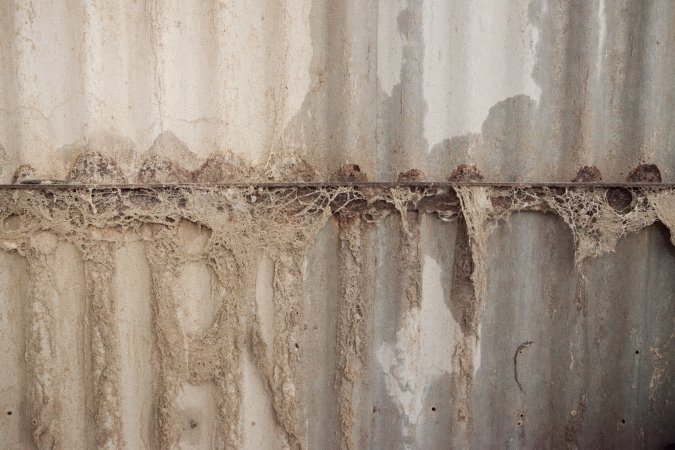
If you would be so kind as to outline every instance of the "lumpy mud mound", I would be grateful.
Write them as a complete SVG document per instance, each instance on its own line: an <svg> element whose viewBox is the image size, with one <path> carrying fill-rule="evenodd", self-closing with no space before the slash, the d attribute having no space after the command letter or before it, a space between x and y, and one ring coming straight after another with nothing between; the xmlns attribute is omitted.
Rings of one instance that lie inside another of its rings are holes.
<svg viewBox="0 0 675 450"><path fill-rule="evenodd" d="M659 169L656 165L652 164L642 164L635 168L628 176L627 181L632 182L639 182L660 183L662 180L661 174Z"/></svg>
<svg viewBox="0 0 675 450"><path fill-rule="evenodd" d="M200 164L196 154L190 151L186 144L170 132L164 132L157 136L155 140L144 156L142 163L137 175L138 182L143 183L186 183L194 181L194 173Z"/></svg>
<svg viewBox="0 0 675 450"><path fill-rule="evenodd" d="M156 156L152 156L144 161L138 173L138 181L141 183L182 183L194 181L194 174L189 171L184 169L173 161Z"/></svg>
<svg viewBox="0 0 675 450"><path fill-rule="evenodd" d="M286 154L282 155L273 155L268 162L265 174L268 181L292 182L308 182L319 179L316 170L300 156L293 154Z"/></svg>
<svg viewBox="0 0 675 450"><path fill-rule="evenodd" d="M339 168L336 175L336 179L339 181L348 182L367 182L367 175L363 172L361 170L360 166L356 164L345 164Z"/></svg>
<svg viewBox="0 0 675 450"><path fill-rule="evenodd" d="M477 182L484 181L484 178L476 166L467 164L462 164L455 168L449 177L447 181L454 182Z"/></svg>
<svg viewBox="0 0 675 450"><path fill-rule="evenodd" d="M597 182L602 180L602 176L600 171L597 167L593 166L585 166L580 168L576 175L571 181L574 182Z"/></svg>
<svg viewBox="0 0 675 450"><path fill-rule="evenodd" d="M629 190L598 188L553 188L549 187L535 188L487 188L467 186L457 186L456 190L460 199L462 214L467 222L469 235L474 242L474 263L484 257L475 253L486 247L484 242L496 222L508 219L511 213L518 211L533 211L552 212L560 216L570 228L574 238L577 263L588 257L595 257L614 250L616 244L622 236L639 231L659 220L668 225L674 222L670 208L672 196L672 189L633 188Z"/></svg>
<svg viewBox="0 0 675 450"><path fill-rule="evenodd" d="M455 245L453 260L452 283L453 300L452 305L452 312L453 316L462 329L464 333L475 332L476 308L477 307L472 277L474 273L474 265L471 252L470 241L466 225L464 221L460 219L457 226L457 235Z"/></svg>
<svg viewBox="0 0 675 450"><path fill-rule="evenodd" d="M606 196L608 204L618 212L623 214L630 211L633 201L633 196L630 190L624 188L618 187L613 188L609 188L607 191Z"/></svg>
<svg viewBox="0 0 675 450"><path fill-rule="evenodd" d="M242 159L229 152L214 152L199 169L192 171L185 168L179 162L153 154L143 162L138 174L138 181L142 183L189 183L193 182L202 183L254 182L261 178L254 169Z"/></svg>
<svg viewBox="0 0 675 450"><path fill-rule="evenodd" d="M146 159L155 156L161 159L166 159L170 160L177 166L179 166L188 171L193 172L197 170L201 164L200 160L195 153L190 150L186 143L181 140L170 131L166 131L157 136L151 147L148 150L145 155Z"/></svg>
<svg viewBox="0 0 675 450"><path fill-rule="evenodd" d="M201 168L195 173L195 181L200 182L216 183L223 182L246 182L254 180L258 178L253 168L242 159L234 155L230 152L216 152L210 156Z"/></svg>
<svg viewBox="0 0 675 450"><path fill-rule="evenodd" d="M94 183L110 184L119 183L125 183L126 180L115 159L105 156L98 152L94 151L88 151L78 156L67 177L68 182L93 184Z"/></svg>
<svg viewBox="0 0 675 450"><path fill-rule="evenodd" d="M651 224L659 218L659 209L660 197L656 192L646 188L626 190L591 188L586 189L574 188L544 188L536 191L516 190L516 194L512 196L513 204L504 214L517 210L529 210L552 211L561 217L571 229L574 238L576 250L576 259L579 263L588 257L598 256L613 251L617 242L622 236L638 231Z"/></svg>
<svg viewBox="0 0 675 450"><path fill-rule="evenodd" d="M31 180L35 179L35 169L31 166L27 164L22 165L18 166L13 175L12 179L12 183L24 183Z"/></svg>
<svg viewBox="0 0 675 450"><path fill-rule="evenodd" d="M415 169L411 169L404 172L399 173L398 178L399 182L422 181L425 179L425 174L421 170Z"/></svg>

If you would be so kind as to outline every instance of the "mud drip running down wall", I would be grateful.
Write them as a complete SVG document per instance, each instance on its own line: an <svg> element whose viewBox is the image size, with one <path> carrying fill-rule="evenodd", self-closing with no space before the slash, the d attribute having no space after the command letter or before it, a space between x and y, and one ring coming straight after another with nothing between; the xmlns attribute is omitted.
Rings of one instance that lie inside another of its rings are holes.
<svg viewBox="0 0 675 450"><path fill-rule="evenodd" d="M481 332L487 297L491 293L490 255L504 246L491 240L495 230L522 225L521 212L554 213L570 227L575 250L568 260L567 278L576 281L574 304L582 318L591 313L587 262L614 250L619 240L657 222L675 227L675 189L650 187L625 189L627 205L614 205L610 188L435 186L430 184L391 187L338 185L294 187L252 186L167 186L159 188L47 187L0 190L0 238L3 268L10 271L3 288L3 333L6 382L1 399L6 410L1 439L12 446L43 448L308 448L376 448L395 443L411 448L451 442L458 446L478 444L482 434L498 440L508 436L524 445L616 442L595 432L600 423L576 403L598 401L590 390L573 399L576 412L563 430L548 422L531 429L520 412L511 430L491 431L482 418L481 354L486 352ZM649 363L626 375L648 387L649 395L640 399L650 410L631 431L646 443L661 442L674 434L663 425L672 417L672 333L655 332L639 344ZM116 174L109 163L79 159L70 177L99 181ZM518 375L500 380L507 395L529 395L528 369L512 367ZM373 247L382 230L399 236L387 255ZM672 319L672 285L663 287L671 299L658 307ZM518 398L519 410L535 409L536 399ZM572 370L587 363L573 360L584 352L570 350ZM449 243L429 243L430 236L449 236ZM450 276L447 284L439 264L447 264ZM566 311L565 301L551 308ZM594 382L579 381L584 391ZM599 333L612 338L611 329Z"/></svg>

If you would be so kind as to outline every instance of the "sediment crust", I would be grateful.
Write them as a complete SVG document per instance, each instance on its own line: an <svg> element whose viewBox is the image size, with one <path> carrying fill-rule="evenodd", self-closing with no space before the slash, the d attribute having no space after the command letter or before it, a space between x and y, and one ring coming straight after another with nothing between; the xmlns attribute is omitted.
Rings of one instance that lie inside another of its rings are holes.
<svg viewBox="0 0 675 450"><path fill-rule="evenodd" d="M25 351L26 371L29 377L26 395L28 427L32 432L34 445L39 449L58 449L63 447L61 432L60 384L57 369L57 357L54 339L55 335L53 313L57 300L50 288L54 285L52 277L51 261L58 242L55 237L45 232L26 239L21 251L28 261L30 284L26 318L26 347Z"/></svg>
<svg viewBox="0 0 675 450"><path fill-rule="evenodd" d="M85 329L88 329L91 352L93 383L93 400L95 415L97 448L125 448L122 432L120 400L120 366L119 343L117 329L118 324L116 307L112 292L112 279L114 272L114 244L103 241L92 241L83 245L83 256L86 282L87 308L85 319Z"/></svg>
<svg viewBox="0 0 675 450"><path fill-rule="evenodd" d="M42 187L38 189L0 190L0 242L4 251L19 251L28 261L31 287L28 301L26 363L30 379L26 398L36 447L61 448L59 391L52 314L55 299L48 286L52 286L50 258L60 240L75 242L82 251L87 285L87 320L91 346L97 446L123 448L120 424L119 373L115 304L110 286L115 267L114 248L129 235L145 242L152 279L153 320L158 357L155 378L155 438L158 448L171 448L179 443L183 430L176 400L183 383L216 385L220 440L217 447L236 448L241 443L241 350L248 344L271 395L276 420L284 431L289 448L303 448L306 441L305 419L300 400L302 379L299 343L303 321L302 286L303 260L318 230L331 215L337 215L340 226L340 272L343 292L336 345L340 352L337 378L342 446L354 449L354 391L371 351L364 343L370 305L361 288L364 284L362 227L393 213L401 216L400 280L403 304L409 313L398 325L402 336L407 333L411 346L417 334L415 317L421 306L420 218L425 214L437 214L444 221L460 220L455 266L453 292L462 294L458 307L463 337L453 356L453 388L459 397L457 414L463 424L456 432L470 434L472 413L469 400L473 378L473 355L478 344L485 286L485 258L491 231L514 212L531 211L558 214L569 226L575 240L577 262L606 253L624 236L660 221L673 230L674 188L639 187L622 188L594 187L378 186L333 185L320 187L208 186L171 186L163 188ZM218 306L213 324L202 335L188 335L181 325L177 312L182 301L177 286L183 265L192 260L205 261L214 279L211 295ZM248 331L240 318L254 291L254 261L262 252L274 259L274 342L264 341L256 316ZM185 220L212 231L206 249L198 255L188 255L177 239L178 224Z"/></svg>
<svg viewBox="0 0 675 450"><path fill-rule="evenodd" d="M355 386L361 379L364 374L364 365L369 351L367 347L366 324L370 321L372 305L368 304L363 287L364 277L362 273L364 261L362 235L362 223L360 215L346 212L339 215L340 263L340 276L342 296L338 311L337 347L339 352L338 371L336 378L336 386L338 395L342 448L353 449L357 447L354 441L355 401L354 396Z"/></svg>

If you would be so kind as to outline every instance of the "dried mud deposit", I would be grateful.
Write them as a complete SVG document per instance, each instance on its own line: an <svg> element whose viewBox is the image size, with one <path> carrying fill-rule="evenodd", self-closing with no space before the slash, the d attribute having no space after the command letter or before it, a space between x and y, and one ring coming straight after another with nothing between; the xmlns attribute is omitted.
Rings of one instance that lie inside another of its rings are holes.
<svg viewBox="0 0 675 450"><path fill-rule="evenodd" d="M662 188L632 188L617 192L606 188L491 188L466 185L442 188L427 186L389 187L358 187L348 185L324 187L216 187L180 186L157 188L46 187L0 191L0 244L5 252L15 252L27 261L29 286L22 315L26 332L24 350L26 379L22 391L21 427L31 435L22 444L42 449L68 448L66 399L63 391L65 354L57 342L56 309L72 299L56 296L54 274L57 248L65 242L76 246L83 264L86 305L82 313L82 357L87 368L85 401L94 424L92 440L98 448L132 448L125 440L122 412L121 360L127 357L119 344L124 331L113 284L118 251L133 242L143 244L151 275L152 358L134 357L137 367L151 360L152 420L146 447L166 449L188 447L190 433L201 424L185 415L182 396L189 386L207 387L216 412L208 446L212 448L243 448L243 360L248 353L269 397L275 423L284 438L279 447L308 448L307 411L302 408L309 393L301 356L306 332L303 288L304 260L319 231L331 219L339 226L338 274L341 298L337 306L335 347L337 354L334 377L339 421L339 446L351 449L367 446L369 432L360 396L367 395L372 360L373 280L368 254L368 232L387 216L399 216L398 283L403 311L397 322L398 337L410 348L420 345L423 303L420 225L424 215L434 215L446 222L459 222L452 281L462 338L454 349L451 390L456 401L452 432L470 439L472 431L471 395L486 285L486 259L489 237L494 228L516 211L535 211L558 214L573 232L578 266L587 258L613 251L619 238L660 221L672 230L675 225L675 190ZM196 173L155 156L144 164L138 178L144 181L222 181L226 173L242 177L257 173L266 180L312 179L314 171L298 158L277 162L258 172L223 154L208 160L204 169ZM213 312L206 326L194 327L185 319L183 275L192 266L206 268ZM67 177L71 182L110 183L126 180L112 159L93 154L81 156ZM273 260L271 306L260 304L256 294L257 266L264 256ZM200 246L185 246L182 236L190 228L205 236ZM415 423L410 422L404 438L414 439Z"/></svg>

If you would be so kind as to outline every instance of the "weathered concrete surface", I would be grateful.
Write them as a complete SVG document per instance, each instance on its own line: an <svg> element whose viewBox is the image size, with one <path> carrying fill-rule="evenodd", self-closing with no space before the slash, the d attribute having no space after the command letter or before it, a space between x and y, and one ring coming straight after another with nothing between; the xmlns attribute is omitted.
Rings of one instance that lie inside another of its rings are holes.
<svg viewBox="0 0 675 450"><path fill-rule="evenodd" d="M526 213L513 216L509 225L500 227L492 238L488 267L489 279L482 326L481 365L476 375L473 396L475 429L491 431L475 434L475 447L526 448L659 448L672 441L675 431L672 381L658 385L654 381L673 369L664 367L659 348L672 338L675 313L675 252L667 243L667 233L655 226L620 240L615 253L586 261L583 268L584 280L573 267L574 255L568 231L559 219ZM515 382L515 369L522 389Z"/></svg>
<svg viewBox="0 0 675 450"><path fill-rule="evenodd" d="M660 165L665 180L674 180L675 142L675 55L675 4L670 0L572 1L532 0L456 2L443 0L345 1L318 0L225 2L213 0L188 5L183 2L3 0L0 4L0 149L0 181L9 181L18 164L30 164L46 177L63 177L64 168L84 146L123 156L125 168L134 167L160 134L171 131L203 160L217 150L229 150L258 165L267 161L271 153L297 152L328 175L346 162L358 162L372 179L395 180L398 172L416 167L433 179L445 179L454 166L467 161L478 165L488 180L568 181L581 165L597 165L606 180L622 180L640 161Z"/></svg>
<svg viewBox="0 0 675 450"><path fill-rule="evenodd" d="M190 187L149 190L84 187L0 190L3 358L2 423L0 442L8 448L439 448L452 447L571 448L600 447L659 448L675 439L673 400L675 257L668 229L656 221L674 190L636 189L633 210L617 212L591 187L561 194L518 188L508 191L475 186L456 187L462 214L423 212L408 207L421 188L389 188L379 192L343 187L321 188L309 196L306 188ZM542 213L542 202L560 205L572 200L580 217ZM336 192L374 200L330 209ZM597 254L580 251L594 239L618 244ZM590 216L606 235L583 226ZM634 214L650 220L633 227ZM622 218L625 229L616 229L612 218ZM517 207L515 201L528 195L530 201Z"/></svg>
<svg viewBox="0 0 675 450"><path fill-rule="evenodd" d="M558 216L524 211L497 226L483 217L479 200L463 211L472 222L411 211L353 215L347 212L298 222L276 206L274 220L250 220L249 203L228 203L229 195L208 196L178 212L179 198L165 212L148 192L128 199L137 214L130 225L111 208L102 208L91 191L67 198L59 216L38 200L19 210L13 196L3 190L0 219L0 447L5 448L420 448L658 448L675 441L674 406L675 237L654 219L674 228L675 197L641 206L631 217L596 208L598 199L585 194L559 212L576 228L574 235ZM91 183L136 182L199 182L332 179L343 163L357 163L370 180L396 180L399 172L417 167L431 180L445 180L458 164L474 163L489 181L570 181L581 165L597 165L605 181L623 181L640 162L658 164L664 181L675 182L675 2L670 0L476 0L346 0L148 1L0 0L0 183L43 178Z"/></svg>

